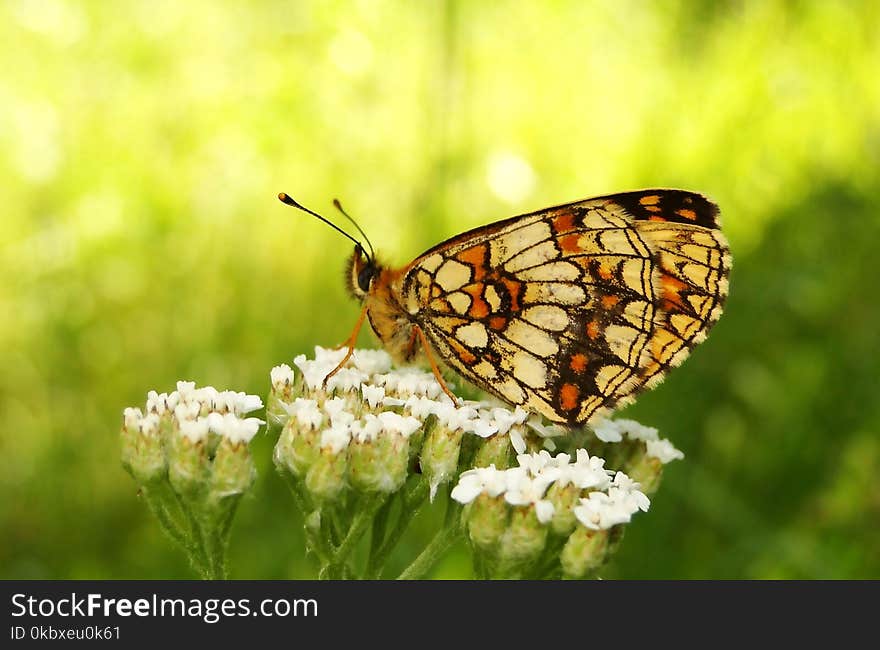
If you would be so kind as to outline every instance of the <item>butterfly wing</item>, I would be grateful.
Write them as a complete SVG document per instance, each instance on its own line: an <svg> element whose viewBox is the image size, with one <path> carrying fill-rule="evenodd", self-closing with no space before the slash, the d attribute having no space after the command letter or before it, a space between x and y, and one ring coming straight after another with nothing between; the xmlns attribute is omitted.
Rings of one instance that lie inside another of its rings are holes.
<svg viewBox="0 0 880 650"><path fill-rule="evenodd" d="M679 190L653 189L599 197L518 216L464 233L427 251L404 270L401 302L441 358L468 380L505 401L539 413L556 423L581 424L632 399L633 394L659 383L668 369L681 363L720 316L727 291L727 278L731 262L727 242L719 229L717 206L701 195Z"/></svg>

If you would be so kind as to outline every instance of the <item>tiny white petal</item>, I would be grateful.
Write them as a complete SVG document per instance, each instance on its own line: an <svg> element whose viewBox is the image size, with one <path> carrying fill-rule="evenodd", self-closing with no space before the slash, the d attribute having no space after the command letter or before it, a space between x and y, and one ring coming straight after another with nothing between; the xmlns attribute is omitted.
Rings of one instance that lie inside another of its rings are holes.
<svg viewBox="0 0 880 650"><path fill-rule="evenodd" d="M361 391L364 399L369 405L373 409L377 408L379 404L381 404L385 397L385 391L384 387L365 383L361 385Z"/></svg>
<svg viewBox="0 0 880 650"><path fill-rule="evenodd" d="M392 363L390 355L383 350L363 350L359 349L354 351L353 356L353 361L356 368L361 371L368 374L386 373L390 371Z"/></svg>
<svg viewBox="0 0 880 650"><path fill-rule="evenodd" d="M243 392L236 393L234 412L239 415L244 415L253 411L263 408L263 403L261 397L256 395L249 395Z"/></svg>
<svg viewBox="0 0 880 650"><path fill-rule="evenodd" d="M178 423L180 434L188 439L194 444L202 440L207 436L209 429L209 423L207 418L199 418L195 420L187 420L181 421Z"/></svg>
<svg viewBox="0 0 880 650"><path fill-rule="evenodd" d="M389 411L385 411L377 415L382 425L383 429L388 433L395 433L407 438L420 428L422 424L418 419Z"/></svg>
<svg viewBox="0 0 880 650"><path fill-rule="evenodd" d="M616 419L615 423L618 429L627 435L628 438L647 442L658 439L658 429L645 426L636 421L628 419Z"/></svg>
<svg viewBox="0 0 880 650"><path fill-rule="evenodd" d="M187 400L191 394L195 389L195 382L191 381L178 381L176 384L177 391L179 394L181 400Z"/></svg>
<svg viewBox="0 0 880 650"><path fill-rule="evenodd" d="M149 413L140 420L138 425L141 434L149 436L157 435L159 432L160 423L161 421L160 416L154 413Z"/></svg>
<svg viewBox="0 0 880 650"><path fill-rule="evenodd" d="M592 427L594 433L598 439L604 442L618 442L622 441L622 433L621 429L615 421L609 420L601 420Z"/></svg>
<svg viewBox="0 0 880 650"><path fill-rule="evenodd" d="M500 432L497 425L490 421L482 419L472 421L472 432L479 437L483 438L487 438Z"/></svg>
<svg viewBox="0 0 880 650"><path fill-rule="evenodd" d="M521 430L519 427L515 427L510 430L509 435L512 445L517 453L521 454L526 451L526 443Z"/></svg>
<svg viewBox="0 0 880 650"><path fill-rule="evenodd" d="M551 501L545 500L540 500L535 503L535 510L538 521L544 524L548 523L552 520L554 512L554 507Z"/></svg>
<svg viewBox="0 0 880 650"><path fill-rule="evenodd" d="M128 429L135 429L139 427L141 419L143 418L143 412L138 408L129 407L124 409L123 416L124 426Z"/></svg>
<svg viewBox="0 0 880 650"><path fill-rule="evenodd" d="M351 439L351 433L348 425L333 424L330 428L324 430L321 434L321 447L329 449L333 455L338 454L347 447Z"/></svg>
<svg viewBox="0 0 880 650"><path fill-rule="evenodd" d="M674 460L680 460L684 458L684 453L679 450L667 439L661 439L657 440L650 440L646 441L647 452L647 456L659 459L662 464L666 464Z"/></svg>
<svg viewBox="0 0 880 650"><path fill-rule="evenodd" d="M294 381L294 370L287 364L280 364L280 365L273 367L270 372L270 380L273 386L279 389L286 385L291 385Z"/></svg>

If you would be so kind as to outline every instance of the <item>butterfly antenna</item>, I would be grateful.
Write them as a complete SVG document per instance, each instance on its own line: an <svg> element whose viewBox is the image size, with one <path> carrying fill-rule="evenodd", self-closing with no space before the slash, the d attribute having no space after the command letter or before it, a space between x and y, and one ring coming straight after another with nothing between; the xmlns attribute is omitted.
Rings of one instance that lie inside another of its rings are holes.
<svg viewBox="0 0 880 650"><path fill-rule="evenodd" d="M356 221L344 210L339 200L334 197L333 203L335 208L345 216L355 227L358 231L365 239L370 249L371 256L375 256L373 247L369 239L366 234Z"/></svg>
<svg viewBox="0 0 880 650"><path fill-rule="evenodd" d="M367 255L366 251L361 243L339 227L321 215L303 206L287 194L282 192L277 195L281 202L305 212L315 217L346 237L350 240L355 243L358 248L366 255L368 262L372 262L372 247L367 239L368 246L370 245L371 254Z"/></svg>

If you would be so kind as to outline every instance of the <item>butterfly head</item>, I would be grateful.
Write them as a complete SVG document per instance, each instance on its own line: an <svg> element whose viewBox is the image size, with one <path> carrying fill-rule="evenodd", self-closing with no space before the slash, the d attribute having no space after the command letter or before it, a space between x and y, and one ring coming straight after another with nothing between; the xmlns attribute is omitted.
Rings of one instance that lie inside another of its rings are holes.
<svg viewBox="0 0 880 650"><path fill-rule="evenodd" d="M334 199L334 205L346 219L352 223L363 238L370 250L369 254L360 242L347 232L321 215L301 205L285 193L281 193L277 196L282 202L298 209L315 217L355 243L354 253L350 258L346 274L351 292L358 300L363 301L370 291L372 283L382 270L380 266L376 264L372 245L363 230L345 211L338 200Z"/></svg>
<svg viewBox="0 0 880 650"><path fill-rule="evenodd" d="M353 253L349 259L347 270L346 277L350 291L357 300L363 301L370 291L373 282L378 276L382 268L376 263L374 258L368 255L360 245L356 245Z"/></svg>

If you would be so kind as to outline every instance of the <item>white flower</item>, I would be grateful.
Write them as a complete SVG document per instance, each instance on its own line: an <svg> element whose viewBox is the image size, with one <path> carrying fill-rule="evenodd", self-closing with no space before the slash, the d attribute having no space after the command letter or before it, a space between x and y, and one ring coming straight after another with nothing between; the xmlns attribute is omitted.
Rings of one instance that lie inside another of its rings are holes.
<svg viewBox="0 0 880 650"><path fill-rule="evenodd" d="M178 381L176 384L177 391L176 391L179 395L181 401L188 401L195 390L195 382L191 381Z"/></svg>
<svg viewBox="0 0 880 650"><path fill-rule="evenodd" d="M197 418L201 410L201 405L197 402L181 402L174 408L174 417L179 421L191 420Z"/></svg>
<svg viewBox="0 0 880 650"><path fill-rule="evenodd" d="M140 432L144 435L151 436L159 434L160 420L159 414L149 413L142 418L141 418L138 425Z"/></svg>
<svg viewBox="0 0 880 650"><path fill-rule="evenodd" d="M362 443L375 440L381 434L383 427L381 420L375 414L366 413L363 421L356 421L351 424L351 433L353 438L357 441Z"/></svg>
<svg viewBox="0 0 880 650"><path fill-rule="evenodd" d="M342 424L347 425L355 420L355 416L346 410L348 404L346 400L340 397L329 399L324 402L324 412L330 416L331 424Z"/></svg>
<svg viewBox="0 0 880 650"><path fill-rule="evenodd" d="M369 376L357 369L343 367L327 380L326 388L331 391L336 390L340 390L343 392L349 392L358 390L363 383L369 380ZM330 368L327 373L331 372L334 368Z"/></svg>
<svg viewBox="0 0 880 650"><path fill-rule="evenodd" d="M270 372L270 379L273 386L276 390L280 390L285 386L293 385L294 379L294 370L287 364L280 364L280 365L273 367Z"/></svg>
<svg viewBox="0 0 880 650"><path fill-rule="evenodd" d="M520 427L512 427L508 434L515 451L519 454L526 452L526 442Z"/></svg>
<svg viewBox="0 0 880 650"><path fill-rule="evenodd" d="M294 418L300 426L316 429L322 425L324 418L324 414L319 408L316 400L301 398L296 398L293 403L289 404L281 403L288 415Z"/></svg>
<svg viewBox="0 0 880 650"><path fill-rule="evenodd" d="M322 448L328 449L332 454L337 455L348 446L351 439L351 433L349 425L345 424L338 424L334 423L331 427L322 431L320 444Z"/></svg>
<svg viewBox="0 0 880 650"><path fill-rule="evenodd" d="M547 523L552 519L554 508L551 502L542 498L553 479L542 477L530 477L527 471L517 472L513 470L507 470L507 489L505 493L505 499L509 504L517 506L534 506L539 523Z"/></svg>
<svg viewBox="0 0 880 650"><path fill-rule="evenodd" d="M441 404L429 398L417 396L411 396L404 401L402 405L412 416L420 419L424 419L436 412L436 408Z"/></svg>
<svg viewBox="0 0 880 650"><path fill-rule="evenodd" d="M303 375L304 380L307 386L312 389L321 389L324 381L327 376L337 365L331 361L329 363L326 358L311 360L307 360L305 355L303 354L294 358L294 364L299 368Z"/></svg>
<svg viewBox="0 0 880 650"><path fill-rule="evenodd" d="M383 430L388 433L395 433L407 438L422 426L421 421L413 417L404 416L390 411L386 411L378 414L378 418L382 424Z"/></svg>
<svg viewBox="0 0 880 650"><path fill-rule="evenodd" d="M459 430L466 431L472 431L473 427L472 420L476 419L477 411L470 407L458 407L448 401L443 403L438 403L434 410L439 422L451 431Z"/></svg>
<svg viewBox="0 0 880 650"><path fill-rule="evenodd" d="M534 505L536 516L539 522L543 524L549 523L553 517L555 509L553 503L548 500L538 500Z"/></svg>
<svg viewBox="0 0 880 650"><path fill-rule="evenodd" d="M674 460L680 460L684 458L684 454L679 450L667 439L660 439L658 440L648 440L646 443L648 457L657 458L662 464L666 464Z"/></svg>
<svg viewBox="0 0 880 650"><path fill-rule="evenodd" d="M139 428L140 422L143 418L143 414L139 408L128 407L123 410L123 420L125 428L131 430Z"/></svg>
<svg viewBox="0 0 880 650"><path fill-rule="evenodd" d="M518 406L517 410L513 412L505 408L495 408L491 409L491 420L497 428L497 432L501 434L507 433L514 424L521 424L524 420L521 415L526 413Z"/></svg>
<svg viewBox="0 0 880 650"><path fill-rule="evenodd" d="M167 396L164 392L160 395L154 390L150 390L147 395L146 410L149 413L155 413L162 415L165 411L165 399Z"/></svg>
<svg viewBox="0 0 880 650"><path fill-rule="evenodd" d="M497 470L493 464L488 467L471 469L462 473L457 484L451 492L451 497L460 503L467 504L474 500L479 494L484 493L492 497L500 496L506 489L505 471Z"/></svg>
<svg viewBox="0 0 880 650"><path fill-rule="evenodd" d="M554 481L559 473L556 461L546 450L541 450L540 452L531 454L517 454L517 460L519 465L534 477L545 476L545 477L552 476ZM568 463L568 456L560 453L560 456L565 456L565 462Z"/></svg>
<svg viewBox="0 0 880 650"><path fill-rule="evenodd" d="M193 420L184 420L178 422L179 429L182 436L190 440L190 442L195 443L205 439L209 431L209 423L208 418L201 417Z"/></svg>
<svg viewBox="0 0 880 650"><path fill-rule="evenodd" d="M608 489L609 494L619 494L620 499L625 499L634 506L637 510L647 511L650 505L650 499L640 491L640 484L622 472L617 471L612 482L612 487Z"/></svg>
<svg viewBox="0 0 880 650"><path fill-rule="evenodd" d="M406 397L414 395L427 396L431 391L431 387L435 382L433 376L427 373L413 369L406 369L404 370L399 370L393 373L394 380L393 390L401 396Z"/></svg>
<svg viewBox="0 0 880 650"><path fill-rule="evenodd" d="M324 348L320 346L315 346L315 361L322 364L330 366L331 370L340 364L347 355L348 353L348 349L344 347L338 349L328 348Z"/></svg>
<svg viewBox="0 0 880 650"><path fill-rule="evenodd" d="M606 419L598 422L592 427L594 433L598 439L604 442L614 443L622 441L622 429L615 421Z"/></svg>
<svg viewBox="0 0 880 650"><path fill-rule="evenodd" d="M578 449L576 455L576 461L567 465L563 468L558 482L563 486L570 483L580 489L586 489L593 488L599 490L606 490L611 484L610 472L604 468L605 459L597 456L590 457L586 449Z"/></svg>
<svg viewBox="0 0 880 650"><path fill-rule="evenodd" d="M390 355L383 350L373 350L359 349L354 351L353 356L353 361L356 368L361 371L370 375L381 373L386 373L391 370L392 362Z"/></svg>
<svg viewBox="0 0 880 650"><path fill-rule="evenodd" d="M198 422L205 422L213 432L227 439L232 443L237 444L242 442L247 443L255 436L261 425L266 423L258 418L249 418L243 419L232 413L221 414L216 412L210 414L205 418L199 418Z"/></svg>
<svg viewBox="0 0 880 650"><path fill-rule="evenodd" d="M234 412L239 415L243 415L258 409L263 408L263 402L259 395L249 395L243 392L235 392L234 408Z"/></svg>
<svg viewBox="0 0 880 650"><path fill-rule="evenodd" d="M616 525L630 522L633 512L626 505L614 499L604 492L591 492L588 497L580 499L580 504L573 509L576 518L586 527L595 530L606 530Z"/></svg>
<svg viewBox="0 0 880 650"><path fill-rule="evenodd" d="M385 397L385 388L381 386L376 386L371 384L363 383L361 386L361 391L364 399L369 405L373 409L377 408L379 404L381 404Z"/></svg>
<svg viewBox="0 0 880 650"><path fill-rule="evenodd" d="M190 393L190 400L210 408L212 403L217 399L218 393L217 389L212 386L205 386L196 389Z"/></svg>
<svg viewBox="0 0 880 650"><path fill-rule="evenodd" d="M646 442L658 439L658 429L645 426L636 421L628 419L616 419L615 423L619 430L627 435L629 439L640 440Z"/></svg>
<svg viewBox="0 0 880 650"><path fill-rule="evenodd" d="M493 421L482 418L470 421L471 432L481 438L487 438L500 432L498 426Z"/></svg>

